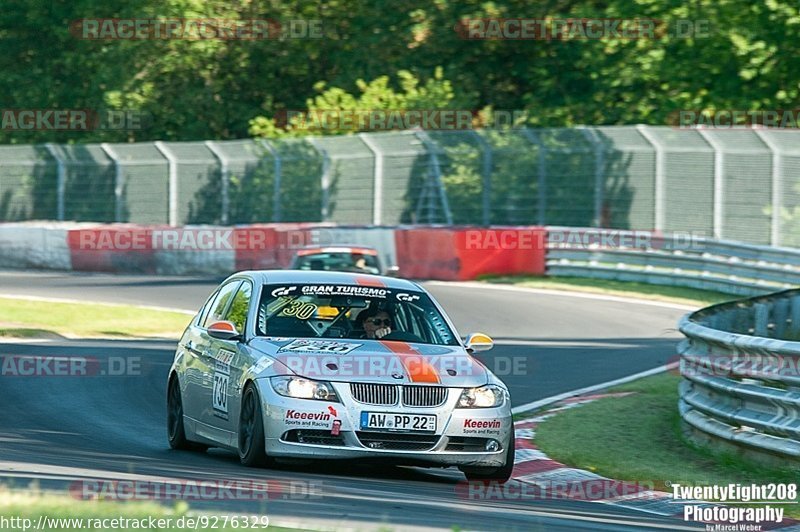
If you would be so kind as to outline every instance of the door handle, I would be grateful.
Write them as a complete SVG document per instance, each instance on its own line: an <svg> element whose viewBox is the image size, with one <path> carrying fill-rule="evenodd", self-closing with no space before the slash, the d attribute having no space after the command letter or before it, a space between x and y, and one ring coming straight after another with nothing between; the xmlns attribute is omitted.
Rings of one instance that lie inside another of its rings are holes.
<svg viewBox="0 0 800 532"><path fill-rule="evenodd" d="M186 349L193 354L199 356L202 354L201 351L197 350L195 347L194 343L190 340L185 346Z"/></svg>

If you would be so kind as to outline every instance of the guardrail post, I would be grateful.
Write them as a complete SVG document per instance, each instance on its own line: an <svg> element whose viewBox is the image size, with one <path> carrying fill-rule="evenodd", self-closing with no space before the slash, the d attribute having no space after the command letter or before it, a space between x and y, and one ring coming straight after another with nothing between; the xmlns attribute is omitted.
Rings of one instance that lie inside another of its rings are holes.
<svg viewBox="0 0 800 532"><path fill-rule="evenodd" d="M212 153L218 160L220 164L221 180L221 223L224 225L228 223L229 213L229 192L230 170L229 159L214 141L205 141L205 144Z"/></svg>
<svg viewBox="0 0 800 532"><path fill-rule="evenodd" d="M774 328L772 332L772 338L785 338L788 323L790 302L788 299L778 299L773 306L773 318Z"/></svg>
<svg viewBox="0 0 800 532"><path fill-rule="evenodd" d="M793 336L800 335L800 297L796 296L791 298L790 309L790 314L791 326L790 331Z"/></svg>
<svg viewBox="0 0 800 532"><path fill-rule="evenodd" d="M177 159L173 152L165 145L163 141L156 141L154 145L168 161L168 203L169 207L168 212L168 225L175 226L179 225L178 205L179 201Z"/></svg>
<svg viewBox="0 0 800 532"><path fill-rule="evenodd" d="M647 128L647 126L639 124L635 127L643 137L650 143L654 150L655 156L655 181L654 202L655 206L654 221L654 228L659 231L665 230L665 221L666 217L665 206L666 168L666 164L663 146Z"/></svg>
<svg viewBox="0 0 800 532"><path fill-rule="evenodd" d="M120 159L118 155L112 147L107 143L101 143L100 147L113 163L115 170L115 185L114 189L115 201L115 222L122 222L123 193L124 191L124 176Z"/></svg>
<svg viewBox="0 0 800 532"><path fill-rule="evenodd" d="M752 130L770 150L772 154L771 169L771 201L772 205L771 214L771 219L770 244L773 246L781 246L781 213L783 202L783 193L782 189L784 180L783 171L782 158L779 147L765 132L757 129Z"/></svg>
<svg viewBox="0 0 800 532"><path fill-rule="evenodd" d="M754 311L753 336L768 337L769 333L768 324L769 326L769 308L767 304L761 303L757 303L753 305Z"/></svg>
<svg viewBox="0 0 800 532"><path fill-rule="evenodd" d="M66 173L66 164L65 162L58 152L57 146L52 143L46 143L45 147L52 157L55 159L57 167L57 212L56 216L58 221L63 221L65 216L65 195Z"/></svg>
<svg viewBox="0 0 800 532"><path fill-rule="evenodd" d="M265 139L261 139L260 143L273 156L273 171L274 175L273 182L273 213L272 218L274 222L281 222L281 196L282 174L282 160L277 150Z"/></svg>

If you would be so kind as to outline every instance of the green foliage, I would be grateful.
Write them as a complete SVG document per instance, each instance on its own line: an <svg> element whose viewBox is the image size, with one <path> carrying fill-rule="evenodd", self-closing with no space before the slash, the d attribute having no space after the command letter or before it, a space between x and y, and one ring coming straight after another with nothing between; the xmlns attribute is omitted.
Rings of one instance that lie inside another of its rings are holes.
<svg viewBox="0 0 800 532"><path fill-rule="evenodd" d="M356 85L360 95L356 97L340 87L327 88L324 82L316 83L314 89L321 93L306 102L306 113L298 116L299 113L287 114L287 123L282 125L273 117L259 116L250 121L249 134L258 137L302 136L310 134L339 134L370 130L369 114L376 111L450 109L455 97L450 82L442 79L442 68L437 68L433 77L420 86L420 80L409 71L402 70L397 73L401 92L391 87L389 76L381 76L368 83L361 79L356 80ZM352 127L347 127L343 120L344 116L355 116ZM333 127L326 127L323 117L332 117Z"/></svg>
<svg viewBox="0 0 800 532"><path fill-rule="evenodd" d="M57 3L30 0L9 3L0 14L0 89L7 109L134 109L152 116L145 130L77 132L0 130L0 143L218 139L296 135L296 128L275 129L274 117L283 110L415 107L527 110L529 125L550 127L583 124L668 123L678 109L787 109L797 106L800 92L795 73L800 65L797 36L800 20L796 4L788 0L699 0L688 4L663 0L556 0L535 8L523 0L406 1L400 9L393 3L297 0L288 4L269 0L235 3L218 0L133 0L120 5L87 0ZM80 40L68 30L71 21L84 18L134 18L139 17L305 20L322 20L322 38L242 40ZM665 21L656 38L548 41L466 40L454 28L463 18L520 17L651 18ZM679 18L708 25L708 35L680 38L673 34Z"/></svg>

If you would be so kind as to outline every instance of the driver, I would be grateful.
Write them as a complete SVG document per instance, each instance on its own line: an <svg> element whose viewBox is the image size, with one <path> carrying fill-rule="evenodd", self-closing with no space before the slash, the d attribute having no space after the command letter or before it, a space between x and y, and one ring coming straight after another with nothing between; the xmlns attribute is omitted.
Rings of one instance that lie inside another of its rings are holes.
<svg viewBox="0 0 800 532"><path fill-rule="evenodd" d="M354 253L351 258L352 258L353 267L360 271L368 271L367 262L366 264L366 259L363 254L358 254Z"/></svg>
<svg viewBox="0 0 800 532"><path fill-rule="evenodd" d="M370 308L363 311L358 315L357 320L360 326L364 329L365 333L361 338L372 339L380 339L392 332L392 320L389 314L384 310L374 309Z"/></svg>

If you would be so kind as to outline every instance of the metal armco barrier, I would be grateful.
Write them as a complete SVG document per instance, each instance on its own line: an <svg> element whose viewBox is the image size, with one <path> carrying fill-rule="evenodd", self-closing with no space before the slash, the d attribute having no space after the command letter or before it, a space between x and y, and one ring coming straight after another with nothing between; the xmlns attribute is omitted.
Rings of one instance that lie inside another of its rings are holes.
<svg viewBox="0 0 800 532"><path fill-rule="evenodd" d="M376 247L387 264L397 264L410 277L449 280L471 279L484 274L510 275L521 274L599 278L701 288L745 296L762 294L800 285L800 251L701 238L683 234L664 235L657 232L527 226L410 226L388 227L323 224L263 224L228 226L186 226L175 228L153 225L26 222L0 224L0 266L10 268L36 268L120 272L158 272L164 274L216 273L225 274L240 269L285 267L297 248L310 244L355 244ZM183 246L183 236L200 235L207 231L258 244L257 248L242 247L199 249ZM174 245L160 234L169 233L182 245Z"/></svg>
<svg viewBox="0 0 800 532"><path fill-rule="evenodd" d="M716 240L685 234L664 234L646 231L622 231L585 228L548 227L546 271L548 276L572 276L690 287L746 296L762 294L800 285L800 250L753 245L721 240Z"/></svg>
<svg viewBox="0 0 800 532"><path fill-rule="evenodd" d="M686 337L679 346L681 374L679 409L684 426L694 439L709 443L716 448L728 446L770 459L800 461L800 340L800 300L800 290L794 289L768 295L712 306L687 315L679 323L680 330Z"/></svg>

